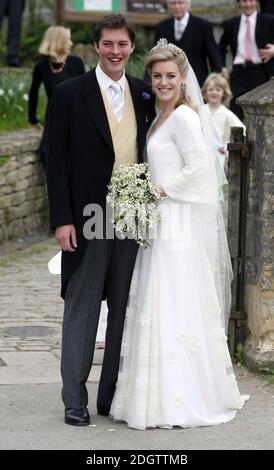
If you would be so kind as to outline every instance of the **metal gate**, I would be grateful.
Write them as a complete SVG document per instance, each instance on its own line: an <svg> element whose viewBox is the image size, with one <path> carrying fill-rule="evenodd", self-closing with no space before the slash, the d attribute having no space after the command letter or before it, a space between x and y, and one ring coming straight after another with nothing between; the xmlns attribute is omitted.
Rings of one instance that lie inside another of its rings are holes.
<svg viewBox="0 0 274 470"><path fill-rule="evenodd" d="M246 314L244 310L244 284L245 262L245 247L246 217L248 182L247 177L249 165L253 165L253 142L248 140L244 135L243 128L237 127L231 127L231 141L228 145L229 154L228 175L229 182L228 203L228 222L227 226L228 242L230 251L234 277L232 285L232 301L228 335L228 342L231 355L234 356L239 343L243 343L246 336Z"/></svg>

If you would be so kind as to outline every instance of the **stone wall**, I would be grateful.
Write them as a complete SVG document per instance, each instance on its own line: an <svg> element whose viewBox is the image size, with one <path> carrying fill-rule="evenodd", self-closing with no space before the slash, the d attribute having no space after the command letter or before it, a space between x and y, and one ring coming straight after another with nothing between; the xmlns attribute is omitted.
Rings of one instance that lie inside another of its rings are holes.
<svg viewBox="0 0 274 470"><path fill-rule="evenodd" d="M40 139L40 134L36 131L28 130L19 131L0 135L0 242L8 239L33 233L42 228L46 230L48 225L47 208L47 200L44 170L39 157L38 150Z"/></svg>
<svg viewBox="0 0 274 470"><path fill-rule="evenodd" d="M248 367L270 372L274 370L274 216L274 91L274 76L267 83L240 97L239 102L246 112L247 118L247 134L249 139L254 141L254 155L249 162L248 181L248 201L246 211L245 267L244 298L244 305L248 320L248 335L244 350L244 361Z"/></svg>

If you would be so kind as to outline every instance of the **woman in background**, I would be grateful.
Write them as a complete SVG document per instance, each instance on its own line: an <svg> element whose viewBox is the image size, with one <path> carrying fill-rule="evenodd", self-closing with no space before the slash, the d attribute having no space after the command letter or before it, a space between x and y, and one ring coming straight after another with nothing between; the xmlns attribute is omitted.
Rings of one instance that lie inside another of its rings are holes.
<svg viewBox="0 0 274 470"><path fill-rule="evenodd" d="M49 105L53 94L54 88L61 82L68 79L84 74L85 70L82 60L78 57L70 54L72 45L70 29L60 26L51 26L46 30L39 48L39 52L43 57L39 63L35 67L33 71L32 81L29 96L28 115L30 123L38 130L43 130L43 126L39 121L37 117L37 111L39 91L41 84L43 84L48 98L48 103L45 118L45 129L41 140L40 151L41 156L44 166L46 166L46 145L47 117Z"/></svg>

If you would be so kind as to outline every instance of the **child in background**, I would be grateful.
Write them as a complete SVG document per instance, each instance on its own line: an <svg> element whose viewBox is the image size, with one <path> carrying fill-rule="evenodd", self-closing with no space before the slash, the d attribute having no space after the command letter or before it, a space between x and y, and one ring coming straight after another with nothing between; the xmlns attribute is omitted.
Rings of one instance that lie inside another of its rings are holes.
<svg viewBox="0 0 274 470"><path fill-rule="evenodd" d="M227 149L227 144L230 140L230 132L232 126L243 127L245 130L245 127L241 120L223 104L231 98L232 94L227 80L221 75L217 73L212 73L207 78L202 88L202 92L204 97L207 102L204 107L205 112L213 132L214 138L215 139L214 146L216 149L216 169L219 188L220 201L224 202L223 186L228 183L225 174L225 165L228 154Z"/></svg>

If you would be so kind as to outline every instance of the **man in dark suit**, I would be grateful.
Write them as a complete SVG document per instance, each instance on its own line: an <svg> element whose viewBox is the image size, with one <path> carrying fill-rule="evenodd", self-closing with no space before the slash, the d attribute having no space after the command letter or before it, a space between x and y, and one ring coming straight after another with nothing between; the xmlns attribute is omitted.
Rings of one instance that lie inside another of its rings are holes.
<svg viewBox="0 0 274 470"><path fill-rule="evenodd" d="M170 13L172 17L162 21L156 25L155 29L154 44L161 38L165 38L172 43L184 50L201 86L202 86L209 73L208 64L208 60L212 71L220 72L222 67L221 60L217 45L214 38L211 24L206 20L193 15L189 11L191 4L191 0L168 0L168 5Z"/></svg>
<svg viewBox="0 0 274 470"><path fill-rule="evenodd" d="M88 398L86 384L92 364L101 303L104 295L107 299L108 315L105 350L97 400L97 413L108 416L117 380L123 327L130 284L138 246L133 240L108 237L105 232L103 237L94 238L92 231L87 229L87 215L91 215L90 203L97 206L106 216L106 199L107 189L114 167L121 163L141 161L148 127L155 116L154 102L149 85L143 81L125 74L124 68L134 48L135 32L125 17L119 14L105 16L95 27L95 45L100 61L96 68L79 77L67 81L56 87L50 109L47 171L51 227L56 230L56 237L62 248L62 296L65 301L61 366L63 383L62 396L65 407L65 423L75 425L88 425L90 420L87 408Z"/></svg>
<svg viewBox="0 0 274 470"><path fill-rule="evenodd" d="M233 66L231 76L231 87L233 95L230 106L232 111L241 119L243 119L243 113L242 108L235 104L236 98L264 83L274 74L274 59L269 60L265 58L265 50L269 44L274 44L274 17L261 13L257 12L258 1L254 0L238 0L239 6L241 10L241 15L227 20L223 23L224 31L220 41L219 47L223 62L223 72L224 76L228 77L226 66L226 53L229 46L233 57Z"/></svg>
<svg viewBox="0 0 274 470"><path fill-rule="evenodd" d="M7 49L7 62L9 66L14 67L20 67L20 62L18 58L18 54L19 50L23 12L25 7L25 0L0 0L0 28L5 15L8 17L8 26Z"/></svg>
<svg viewBox="0 0 274 470"><path fill-rule="evenodd" d="M261 12L263 13L270 14L274 15L274 0L260 0Z"/></svg>

